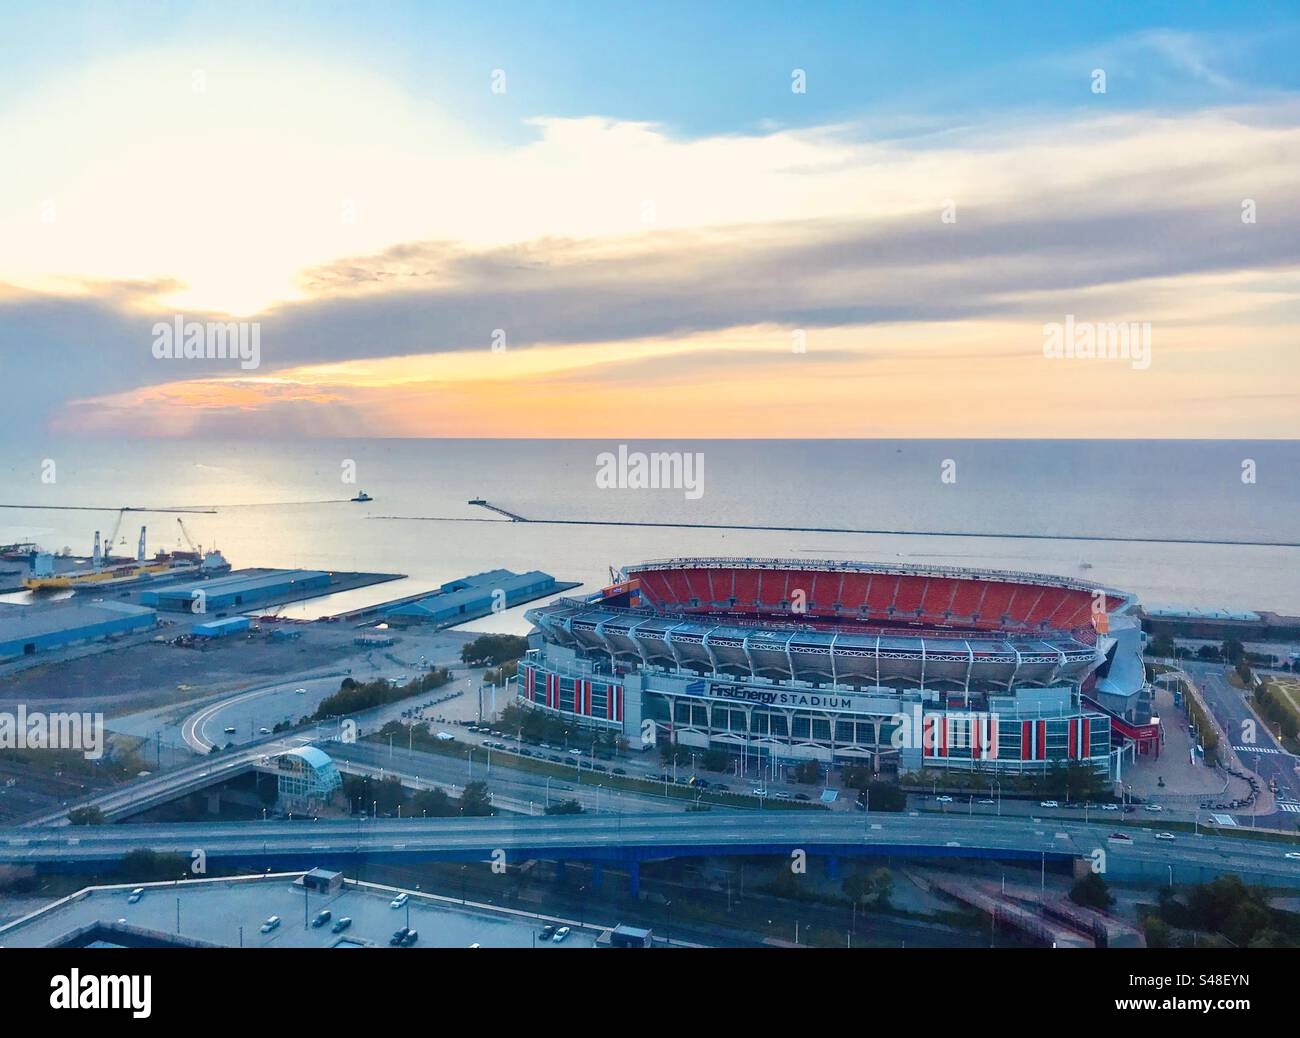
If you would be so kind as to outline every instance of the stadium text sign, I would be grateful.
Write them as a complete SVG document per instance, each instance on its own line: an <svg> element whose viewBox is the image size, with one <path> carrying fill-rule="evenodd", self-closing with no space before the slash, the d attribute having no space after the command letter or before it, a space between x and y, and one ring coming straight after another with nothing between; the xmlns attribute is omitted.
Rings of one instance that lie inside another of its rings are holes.
<svg viewBox="0 0 1300 1038"><path fill-rule="evenodd" d="M728 683L691 682L684 690L687 695L729 699L753 703L760 705L793 708L805 708L852 712L871 712L880 713L880 699L875 699L875 708L871 711L868 698L838 693L822 693L795 691L778 691Z"/></svg>

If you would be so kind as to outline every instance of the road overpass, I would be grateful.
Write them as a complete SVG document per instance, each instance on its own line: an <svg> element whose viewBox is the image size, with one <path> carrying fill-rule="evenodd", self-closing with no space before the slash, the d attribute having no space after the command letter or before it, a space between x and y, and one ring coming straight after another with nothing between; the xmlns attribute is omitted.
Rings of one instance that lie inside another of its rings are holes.
<svg viewBox="0 0 1300 1038"><path fill-rule="evenodd" d="M640 861L686 856L788 855L797 850L835 860L845 857L987 859L1036 863L1085 861L1102 851L1108 877L1196 884L1228 873L1269 886L1300 887L1300 861L1284 857L1293 846L1272 840L1182 834L1170 841L1135 827L1129 840L1112 840L1109 828L1024 819L988 820L878 814L847 816L817 812L727 813L698 812L675 815L624 815L423 819L367 819L278 822L159 824L0 830L0 864L35 867L43 871L80 871L113 866L132 850L147 849L186 855L202 850L209 864L291 870L321 865L408 864L432 861L489 862L496 853L515 865L529 859L623 863L635 870Z"/></svg>

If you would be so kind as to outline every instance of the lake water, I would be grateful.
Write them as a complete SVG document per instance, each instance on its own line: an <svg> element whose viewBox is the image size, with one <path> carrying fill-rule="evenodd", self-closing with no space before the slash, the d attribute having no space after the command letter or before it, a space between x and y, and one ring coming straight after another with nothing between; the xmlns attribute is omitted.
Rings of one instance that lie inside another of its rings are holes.
<svg viewBox="0 0 1300 1038"><path fill-rule="evenodd" d="M219 546L235 566L309 567L406 573L412 580L354 594L345 605L415 593L461 575L493 568L540 569L593 588L607 582L609 567L653 558L710 554L895 561L1018 569L1072 576L1137 592L1143 602L1300 612L1300 547L1300 500L1300 446L1293 442L973 441L629 441L630 451L680 451L703 456L699 495L680 489L603 489L597 485L598 455L619 448L611 441L367 440L294 442L49 441L5 446L1 504L214 508L216 513L183 517L196 542ZM110 531L116 513L0 508L0 542L33 539L47 549L89 554L95 530ZM478 496L528 518L899 531L866 533L510 523L466 502ZM115 550L132 554L141 524L150 528L150 548L181 546L175 516L126 514ZM55 483L41 482L44 460L54 461ZM361 489L375 499L366 505L346 501ZM522 610L513 610L505 623L522 631ZM1253 465L1254 481L1242 481L1243 465ZM1179 543L1187 541L1268 542L1255 544ZM475 625L501 629L501 617ZM299 614L320 615L317 603Z"/></svg>

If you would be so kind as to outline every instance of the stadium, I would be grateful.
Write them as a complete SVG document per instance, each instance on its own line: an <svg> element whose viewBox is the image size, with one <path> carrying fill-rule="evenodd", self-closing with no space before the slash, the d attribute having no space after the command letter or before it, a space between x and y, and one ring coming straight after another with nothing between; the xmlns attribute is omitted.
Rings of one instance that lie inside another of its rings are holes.
<svg viewBox="0 0 1300 1038"><path fill-rule="evenodd" d="M949 768L1035 772L1063 762L1086 763L1119 779L1126 760L1160 751L1161 733L1141 657L1144 640L1130 594L1061 577L1003 571L829 561L699 558L648 562L623 568L618 582L587 598L561 598L526 613L534 628L518 677L518 694L527 704L583 725L615 730L633 746L666 739L687 747L726 750L750 761L853 763L891 771Z"/></svg>

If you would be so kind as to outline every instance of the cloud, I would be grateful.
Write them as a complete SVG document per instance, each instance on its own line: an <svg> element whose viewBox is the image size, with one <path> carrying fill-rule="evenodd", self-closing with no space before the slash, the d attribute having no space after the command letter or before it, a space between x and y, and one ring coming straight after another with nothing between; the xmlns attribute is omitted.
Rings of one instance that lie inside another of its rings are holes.
<svg viewBox="0 0 1300 1038"><path fill-rule="evenodd" d="M1282 104L1169 115L1088 116L964 128L938 138L880 141L856 136L852 126L681 141L652 126L591 119L541 121L537 140L503 156L456 157L461 174L481 175L481 190L464 190L450 234L392 241L372 251L325 259L290 272L300 298L260 311L263 365L257 381L218 363L158 362L149 354L150 327L175 311L157 309L157 293L175 293L175 280L77 281L75 294L11 292L0 298L6 370L30 389L17 406L25 419L100 429L131 420L132 410L172 411L178 428L220 422L223 413L260 430L320 431L305 415L332 412L367 427L391 413L407 434L447 423L432 416L420 427L411 400L446 384L500 385L500 366L490 347L495 330L505 331L510 353L550 350L543 365L519 376L558 394L563 383L628 392L626 372L674 386L708 387L724 362L736 387L768 377L771 349L788 353L791 329L835 330L837 355L814 362L855 379L879 358L944 360L954 374L1023 354L1024 346L991 341L988 331L1014 329L1020 338L1069 312L1091 320L1158 320L1180 329L1176 349L1202 378L1211 377L1205 333L1240 345L1246 358L1264 356L1295 309L1300 250L1300 106ZM960 327L967 338L936 353L908 325L935 339L939 328ZM787 394L813 376L810 365L783 376ZM1242 223L1245 199L1256 204L1258 222ZM751 352L717 345L749 336ZM537 234L503 240L502 225ZM763 329L771 344L754 345L748 329ZM872 329L888 329L890 342L873 342ZM1081 387L1068 406L1088 408ZM471 393L459 420L472 423ZM950 200L957 220L940 219ZM293 388L264 380L284 376Z"/></svg>

